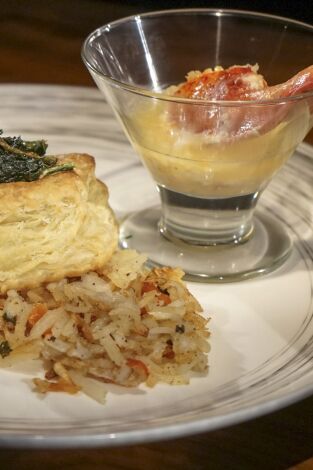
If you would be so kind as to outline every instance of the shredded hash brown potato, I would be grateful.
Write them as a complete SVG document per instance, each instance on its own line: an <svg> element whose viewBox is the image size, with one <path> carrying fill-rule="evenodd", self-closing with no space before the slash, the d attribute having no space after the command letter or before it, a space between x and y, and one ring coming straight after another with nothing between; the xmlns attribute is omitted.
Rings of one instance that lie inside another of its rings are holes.
<svg viewBox="0 0 313 470"><path fill-rule="evenodd" d="M162 382L175 385L188 383L193 372L204 373L207 369L207 354L209 350L207 320L201 316L201 307L182 281L183 272L179 269L165 268L149 270L144 267L145 257L132 250L123 250L115 253L101 273L90 272L80 277L53 282L31 290L18 292L12 289L0 298L0 367L9 367L29 359L42 359L46 377L33 379L35 390L40 393L61 391L73 394L81 391L99 402L104 403L106 382L132 388L144 382L149 386Z"/></svg>

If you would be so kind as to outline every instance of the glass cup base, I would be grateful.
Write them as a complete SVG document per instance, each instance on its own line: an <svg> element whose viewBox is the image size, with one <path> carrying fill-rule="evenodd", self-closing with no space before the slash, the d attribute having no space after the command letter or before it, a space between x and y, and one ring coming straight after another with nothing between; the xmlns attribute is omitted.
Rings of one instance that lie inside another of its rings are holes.
<svg viewBox="0 0 313 470"><path fill-rule="evenodd" d="M261 210L257 210L253 218L254 229L248 240L242 243L210 246L197 246L182 241L167 231L162 230L163 235L160 231L159 225L161 217L161 207L151 207L131 214L122 221L120 229L120 244L121 248L135 249L147 255L149 267L158 267L163 266L180 267L185 273L185 279L198 282L233 282L251 278L268 273L279 267L287 258L291 252L292 242L285 227L274 218Z"/></svg>

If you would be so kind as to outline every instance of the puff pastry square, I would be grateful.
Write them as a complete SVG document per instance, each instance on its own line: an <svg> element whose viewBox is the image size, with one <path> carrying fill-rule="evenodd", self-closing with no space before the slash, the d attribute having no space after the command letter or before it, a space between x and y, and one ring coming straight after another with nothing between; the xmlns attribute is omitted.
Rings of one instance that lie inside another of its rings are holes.
<svg viewBox="0 0 313 470"><path fill-rule="evenodd" d="M118 238L118 226L113 213L108 203L108 191L105 184L96 179L94 158L86 154L69 154L57 156L60 163L70 162L74 163L74 171L57 173L32 182L24 182L4 183L0 185L0 292L4 293L10 289L33 288L45 282L55 281L65 277L78 276L85 272L100 270L116 249Z"/></svg>

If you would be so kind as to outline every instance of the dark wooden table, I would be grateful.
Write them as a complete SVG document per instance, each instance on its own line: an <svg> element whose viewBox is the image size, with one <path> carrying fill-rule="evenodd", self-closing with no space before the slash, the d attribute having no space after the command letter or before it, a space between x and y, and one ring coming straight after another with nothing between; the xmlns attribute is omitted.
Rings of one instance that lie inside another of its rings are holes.
<svg viewBox="0 0 313 470"><path fill-rule="evenodd" d="M112 449L72 450L57 451L45 450L36 451L0 450L0 465L1 469L86 469L181 469L286 469L313 457L313 396L299 403L264 417L222 430L172 441ZM205 6L209 2L135 2L88 0L27 0L0 0L0 83L44 83L95 86L80 59L80 47L85 36L96 27L108 21L144 10L165 8L168 4L179 6ZM284 2L285 11L279 11L265 2L255 1L253 7L282 14L292 13L297 19L312 21L311 2ZM313 469L313 465L310 461L296 467L300 470ZM236 2L242 8L249 9L249 2ZM217 2L209 6L228 6L229 2ZM312 132L307 140L313 144Z"/></svg>

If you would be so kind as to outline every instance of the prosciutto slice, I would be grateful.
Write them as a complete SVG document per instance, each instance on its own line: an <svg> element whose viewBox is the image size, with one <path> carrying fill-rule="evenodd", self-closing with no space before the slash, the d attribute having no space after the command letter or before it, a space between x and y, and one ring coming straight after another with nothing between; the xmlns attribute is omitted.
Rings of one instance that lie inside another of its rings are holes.
<svg viewBox="0 0 313 470"><path fill-rule="evenodd" d="M273 86L269 86L262 75L258 73L258 66L244 65L246 66L234 66L224 69L217 67L213 70L207 70L203 72L193 72L188 75L186 81L175 88L173 95L180 98L187 98L200 101L197 103L175 103L170 106L169 116L174 125L196 133L204 132L212 135L221 140L229 140L254 134L258 135L267 132L276 126L282 121L289 118L299 107L309 115L313 113L313 97L304 95L313 90L313 66L308 67L284 83ZM301 100L283 100L286 98L301 95Z"/></svg>

